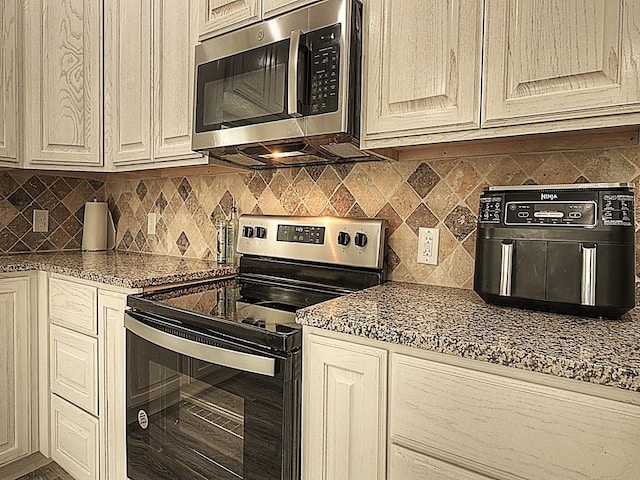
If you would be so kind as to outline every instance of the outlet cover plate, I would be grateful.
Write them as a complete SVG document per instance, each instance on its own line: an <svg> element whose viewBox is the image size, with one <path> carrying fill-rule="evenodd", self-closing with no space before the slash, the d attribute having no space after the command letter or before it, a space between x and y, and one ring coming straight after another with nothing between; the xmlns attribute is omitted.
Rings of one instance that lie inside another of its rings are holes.
<svg viewBox="0 0 640 480"><path fill-rule="evenodd" d="M155 235L156 233L156 213L151 211L148 215L147 220L147 234L150 235Z"/></svg>
<svg viewBox="0 0 640 480"><path fill-rule="evenodd" d="M438 265L438 260L439 234L439 229L435 228L430 228L420 227L419 230L418 247L417 262L432 265Z"/></svg>
<svg viewBox="0 0 640 480"><path fill-rule="evenodd" d="M48 210L42 210L34 209L33 212L33 223L32 221L33 228L33 232L48 232Z"/></svg>

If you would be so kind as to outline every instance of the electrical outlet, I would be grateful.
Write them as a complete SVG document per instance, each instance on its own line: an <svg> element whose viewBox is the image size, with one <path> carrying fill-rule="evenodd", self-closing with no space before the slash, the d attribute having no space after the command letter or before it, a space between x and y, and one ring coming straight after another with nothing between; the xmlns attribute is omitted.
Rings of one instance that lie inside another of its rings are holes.
<svg viewBox="0 0 640 480"><path fill-rule="evenodd" d="M156 233L156 212L152 212L148 214L147 221L147 234L150 235L155 235Z"/></svg>
<svg viewBox="0 0 640 480"><path fill-rule="evenodd" d="M48 210L43 210L33 209L33 232L48 232Z"/></svg>
<svg viewBox="0 0 640 480"><path fill-rule="evenodd" d="M420 227L419 230L417 262L432 265L438 265L438 260L439 234L439 229L435 228L430 228Z"/></svg>

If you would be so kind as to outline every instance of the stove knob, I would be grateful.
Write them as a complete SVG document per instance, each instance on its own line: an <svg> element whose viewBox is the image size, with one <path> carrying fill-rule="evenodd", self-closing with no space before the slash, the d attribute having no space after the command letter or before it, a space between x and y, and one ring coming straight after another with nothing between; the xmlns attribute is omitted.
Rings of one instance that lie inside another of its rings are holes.
<svg viewBox="0 0 640 480"><path fill-rule="evenodd" d="M257 226L255 229L255 233L257 238L259 239L263 239L266 238L267 232L265 228L260 226Z"/></svg>
<svg viewBox="0 0 640 480"><path fill-rule="evenodd" d="M347 246L350 242L350 235L346 232L340 231L338 235L338 239L337 240L339 245L343 246Z"/></svg>
<svg viewBox="0 0 640 480"><path fill-rule="evenodd" d="M254 228L250 226L244 226L242 236L248 238L252 238L254 235Z"/></svg>
<svg viewBox="0 0 640 480"><path fill-rule="evenodd" d="M367 245L368 239L366 234L361 232L357 232L355 236L354 241L355 245L359 247L364 247Z"/></svg>

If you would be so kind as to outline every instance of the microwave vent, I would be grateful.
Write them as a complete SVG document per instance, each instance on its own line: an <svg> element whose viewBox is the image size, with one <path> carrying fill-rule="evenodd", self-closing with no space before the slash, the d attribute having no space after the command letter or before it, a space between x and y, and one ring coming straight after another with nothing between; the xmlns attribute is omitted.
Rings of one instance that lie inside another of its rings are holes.
<svg viewBox="0 0 640 480"><path fill-rule="evenodd" d="M331 143L329 144L320 146L321 149L336 157L345 158L343 159L352 158L360 158L366 156L365 154L352 143Z"/></svg>
<svg viewBox="0 0 640 480"><path fill-rule="evenodd" d="M225 159L237 165L249 167L261 166L267 162L262 162L255 159L247 155L240 153L233 154L229 154L221 156Z"/></svg>

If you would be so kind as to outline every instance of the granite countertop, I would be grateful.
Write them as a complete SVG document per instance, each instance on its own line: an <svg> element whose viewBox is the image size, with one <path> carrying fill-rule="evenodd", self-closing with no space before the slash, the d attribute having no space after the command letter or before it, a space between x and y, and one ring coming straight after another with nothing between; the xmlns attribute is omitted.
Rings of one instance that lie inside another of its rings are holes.
<svg viewBox="0 0 640 480"><path fill-rule="evenodd" d="M173 283L182 283L232 275L238 271L235 267L219 266L215 261L183 258L179 257L118 251L90 252L73 251L73 252L30 253L0 255L0 273L39 270L67 275L83 279L126 288L145 288Z"/></svg>
<svg viewBox="0 0 640 480"><path fill-rule="evenodd" d="M453 288L391 282L300 310L295 318L301 324L452 355L634 391L640 391L640 309L636 308L618 320L606 320L539 312L487 305L474 291Z"/></svg>

